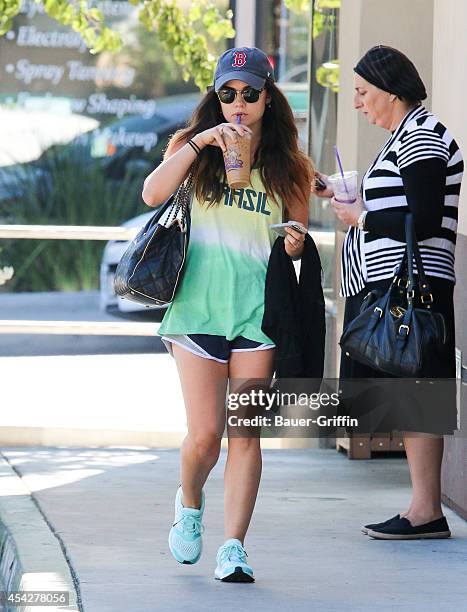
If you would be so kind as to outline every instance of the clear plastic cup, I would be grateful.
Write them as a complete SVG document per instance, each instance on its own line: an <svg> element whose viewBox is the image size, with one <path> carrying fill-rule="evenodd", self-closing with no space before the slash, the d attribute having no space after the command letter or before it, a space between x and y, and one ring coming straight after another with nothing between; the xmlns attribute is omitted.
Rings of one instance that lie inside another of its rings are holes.
<svg viewBox="0 0 467 612"><path fill-rule="evenodd" d="M327 181L334 193L334 196L337 201L344 203L352 203L356 201L358 192L358 171L345 171L343 178L340 172L328 177Z"/></svg>

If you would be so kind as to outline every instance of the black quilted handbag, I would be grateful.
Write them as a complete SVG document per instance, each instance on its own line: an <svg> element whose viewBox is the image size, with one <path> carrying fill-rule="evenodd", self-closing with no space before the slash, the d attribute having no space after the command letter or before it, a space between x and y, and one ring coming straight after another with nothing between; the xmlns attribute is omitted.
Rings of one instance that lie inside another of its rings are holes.
<svg viewBox="0 0 467 612"><path fill-rule="evenodd" d="M123 255L117 267L114 280L115 291L118 295L147 306L155 305L162 306L167 305L173 301L178 286L182 278L189 240L190 226L190 200L193 183L193 175L192 170L187 179L171 197L160 207L132 241Z"/></svg>
<svg viewBox="0 0 467 612"><path fill-rule="evenodd" d="M381 372L399 377L435 377L442 357L442 350L446 340L446 329L443 314L431 311L433 299L425 274L414 229L412 215L407 213L405 226L406 240L406 250L389 289L383 297L372 291L368 294L362 304L359 315L346 326L340 340L341 349L353 359ZM418 307L414 304L416 295L414 280L413 260L415 256L419 282L417 299L420 303Z"/></svg>

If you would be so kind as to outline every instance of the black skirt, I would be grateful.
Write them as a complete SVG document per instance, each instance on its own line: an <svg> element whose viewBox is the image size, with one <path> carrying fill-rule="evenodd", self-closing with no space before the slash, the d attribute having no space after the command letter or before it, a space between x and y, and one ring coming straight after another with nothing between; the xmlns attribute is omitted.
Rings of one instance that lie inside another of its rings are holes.
<svg viewBox="0 0 467 612"><path fill-rule="evenodd" d="M449 380L439 382L437 387L431 387L427 396L426 391L428 383L422 383L413 394L409 382L396 378L353 360L342 351L341 355L339 379L342 399L343 415L357 418L358 426L346 427L347 433L357 435L381 433L389 434L395 431L420 432L441 435L451 434L457 429L456 374L455 349L455 325L453 295L455 283L431 275L428 279L433 297L432 311L443 313L445 321L447 338L438 367L436 378ZM376 289L382 294L387 291L392 279L367 283L364 289L356 295L346 299L344 318L344 327L358 315L364 298L370 291ZM373 383L370 379L379 379Z"/></svg>

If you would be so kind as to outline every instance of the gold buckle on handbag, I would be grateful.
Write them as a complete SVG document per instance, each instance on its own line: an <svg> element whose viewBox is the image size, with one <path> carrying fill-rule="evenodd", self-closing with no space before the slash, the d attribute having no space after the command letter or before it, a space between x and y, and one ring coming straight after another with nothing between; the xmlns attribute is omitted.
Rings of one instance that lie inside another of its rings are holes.
<svg viewBox="0 0 467 612"><path fill-rule="evenodd" d="M407 310L400 306L392 306L390 310L391 313L394 317L399 318L403 317L406 311Z"/></svg>

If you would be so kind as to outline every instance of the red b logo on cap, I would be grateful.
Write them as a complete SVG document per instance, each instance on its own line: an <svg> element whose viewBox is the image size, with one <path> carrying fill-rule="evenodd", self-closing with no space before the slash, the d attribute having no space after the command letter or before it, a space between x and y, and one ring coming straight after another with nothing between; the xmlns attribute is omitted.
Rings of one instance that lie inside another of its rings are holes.
<svg viewBox="0 0 467 612"><path fill-rule="evenodd" d="M242 67L245 65L246 61L246 54L243 52L236 51L235 53L234 51L234 61L232 64L233 67Z"/></svg>

